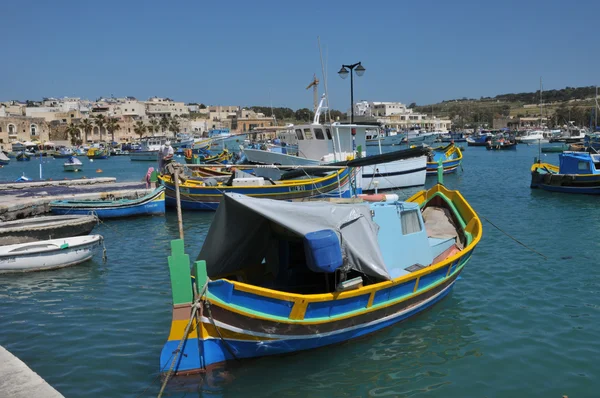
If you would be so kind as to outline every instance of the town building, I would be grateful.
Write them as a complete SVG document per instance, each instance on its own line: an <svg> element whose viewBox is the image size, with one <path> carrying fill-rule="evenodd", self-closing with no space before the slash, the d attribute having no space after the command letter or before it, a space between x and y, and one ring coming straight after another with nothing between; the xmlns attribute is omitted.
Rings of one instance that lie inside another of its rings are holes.
<svg viewBox="0 0 600 398"><path fill-rule="evenodd" d="M258 113L248 109L241 109L237 111L235 116L232 120L231 130L242 133L251 131L259 127L261 128L273 126L275 125L275 118L272 116L266 116L262 113Z"/></svg>
<svg viewBox="0 0 600 398"><path fill-rule="evenodd" d="M0 117L0 149L5 150L10 150L12 142L37 141L43 142L49 140L50 127L46 121L42 118L38 118L23 116L11 116Z"/></svg>
<svg viewBox="0 0 600 398"><path fill-rule="evenodd" d="M412 128L416 128L431 131L450 131L452 123L450 119L441 119L434 116L429 116L426 114L417 113L400 102L379 102L361 101L354 104L354 115L355 122L371 122L380 124L401 130L407 130Z"/></svg>

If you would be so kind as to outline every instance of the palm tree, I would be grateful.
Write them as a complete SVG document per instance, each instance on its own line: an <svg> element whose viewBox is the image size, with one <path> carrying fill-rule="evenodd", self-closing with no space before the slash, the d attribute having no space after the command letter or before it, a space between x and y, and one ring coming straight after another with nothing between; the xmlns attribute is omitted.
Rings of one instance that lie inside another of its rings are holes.
<svg viewBox="0 0 600 398"><path fill-rule="evenodd" d="M134 126L134 132L142 138L147 129L148 128L144 125L143 121L137 121L135 125Z"/></svg>
<svg viewBox="0 0 600 398"><path fill-rule="evenodd" d="M154 133L159 131L159 121L156 119L152 118L151 120L150 118L148 129L149 132Z"/></svg>
<svg viewBox="0 0 600 398"><path fill-rule="evenodd" d="M99 139L102 143L102 129L106 124L106 118L101 114L100 114L95 117L95 123L96 125L99 129Z"/></svg>
<svg viewBox="0 0 600 398"><path fill-rule="evenodd" d="M71 123L67 126L66 131L69 136L70 140L72 146L78 145L80 140L78 136L79 134L79 128L73 123Z"/></svg>
<svg viewBox="0 0 600 398"><path fill-rule="evenodd" d="M79 126L83 131L85 136L85 143L89 142L88 141L88 134L91 132L93 125L89 119L87 118L82 120Z"/></svg>
<svg viewBox="0 0 600 398"><path fill-rule="evenodd" d="M178 120L174 118L170 120L170 129L174 134L175 135L179 132L180 128L180 125Z"/></svg>
<svg viewBox="0 0 600 398"><path fill-rule="evenodd" d="M119 120L116 118L110 117L106 122L106 129L111 135L111 146L113 141L114 143L114 132L120 128L119 123L118 125Z"/></svg>
<svg viewBox="0 0 600 398"><path fill-rule="evenodd" d="M163 132L168 129L168 128L170 124L169 119L168 120L166 116L163 116L160 121L160 127L161 127Z"/></svg>

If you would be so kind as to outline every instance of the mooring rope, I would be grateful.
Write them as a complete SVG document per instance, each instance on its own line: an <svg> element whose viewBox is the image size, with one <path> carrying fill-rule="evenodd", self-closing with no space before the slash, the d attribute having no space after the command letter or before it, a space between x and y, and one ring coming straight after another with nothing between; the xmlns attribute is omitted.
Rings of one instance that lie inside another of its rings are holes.
<svg viewBox="0 0 600 398"><path fill-rule="evenodd" d="M483 215L479 214L479 216L485 220L498 230L513 240L517 243L529 250L537 254L542 257L546 260L548 259L545 255L526 245L503 230Z"/></svg>

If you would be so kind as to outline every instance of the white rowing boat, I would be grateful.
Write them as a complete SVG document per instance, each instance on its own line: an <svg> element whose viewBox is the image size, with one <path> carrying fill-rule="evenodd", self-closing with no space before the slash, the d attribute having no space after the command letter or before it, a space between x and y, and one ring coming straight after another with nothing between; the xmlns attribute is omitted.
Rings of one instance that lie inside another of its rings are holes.
<svg viewBox="0 0 600 398"><path fill-rule="evenodd" d="M90 235L86 236L58 239L21 244L9 245L0 247L0 273L11 272L21 272L46 270L65 267L78 264L90 260L99 247L103 245L103 237L100 235Z"/></svg>

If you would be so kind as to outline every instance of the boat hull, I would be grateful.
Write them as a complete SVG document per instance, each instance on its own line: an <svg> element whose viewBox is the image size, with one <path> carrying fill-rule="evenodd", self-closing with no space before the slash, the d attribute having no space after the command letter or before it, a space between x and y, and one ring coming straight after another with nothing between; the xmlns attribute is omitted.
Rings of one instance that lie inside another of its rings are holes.
<svg viewBox="0 0 600 398"><path fill-rule="evenodd" d="M486 146L488 150L516 150L517 148L517 143L515 142L516 143L504 144L502 145L498 144L490 143L492 144Z"/></svg>
<svg viewBox="0 0 600 398"><path fill-rule="evenodd" d="M129 153L130 159L132 161L151 161L158 162L158 151L134 151Z"/></svg>
<svg viewBox="0 0 600 398"><path fill-rule="evenodd" d="M426 156L395 161L378 165L362 166L362 188L363 192L371 192L375 190L389 190L393 189L420 186L425 185L427 160Z"/></svg>
<svg viewBox="0 0 600 398"><path fill-rule="evenodd" d="M40 271L61 268L78 264L91 259L103 242L102 236L98 235L92 235L83 237L52 240L21 244L7 246L0 248L0 273Z"/></svg>
<svg viewBox="0 0 600 398"><path fill-rule="evenodd" d="M89 215L82 216L78 215L68 215L66 216L46 216L0 223L0 246L18 244L51 239L56 239L88 235L98 223L97 217Z"/></svg>
<svg viewBox="0 0 600 398"><path fill-rule="evenodd" d="M118 218L147 215L161 215L165 213L165 195L164 190L158 190L152 194L136 200L130 200L123 202L108 203L107 201L100 201L87 203L83 201L76 202L72 201L58 201L50 203L50 207L53 214L64 215L84 215L95 214L99 219Z"/></svg>
<svg viewBox="0 0 600 398"><path fill-rule="evenodd" d="M83 165L81 164L64 164L63 167L64 171L68 171L73 172L82 171L83 169Z"/></svg>
<svg viewBox="0 0 600 398"><path fill-rule="evenodd" d="M530 187L536 189L541 189L546 191L568 193L583 194L596 195L600 194L600 175L577 175L569 174L547 173L541 173L534 170L532 174Z"/></svg>
<svg viewBox="0 0 600 398"><path fill-rule="evenodd" d="M309 182L303 183L298 180L295 184L256 186L202 186L192 187L180 186L180 201L182 209L206 211L215 211L218 207L224 192L240 193L248 196L281 200L297 200L328 197L341 198L351 198L350 180L351 174L348 168L340 172L324 178L314 179ZM167 207L177 208L175 187L169 178L160 177L162 184L165 188Z"/></svg>

